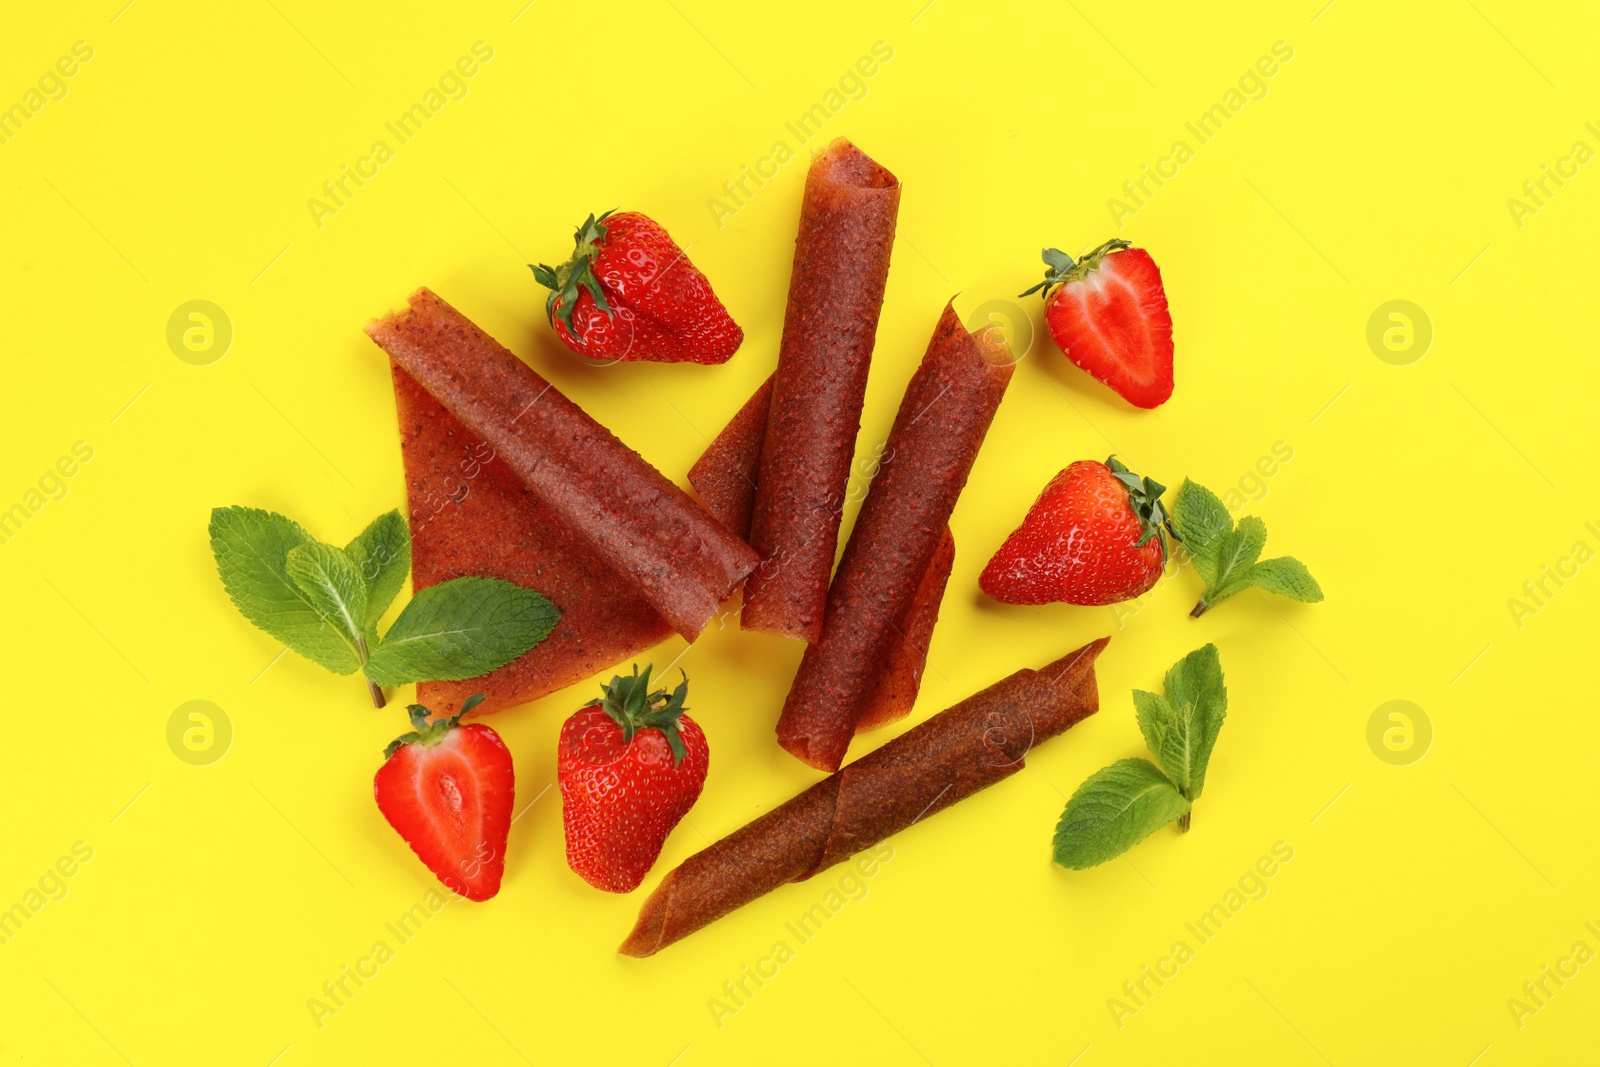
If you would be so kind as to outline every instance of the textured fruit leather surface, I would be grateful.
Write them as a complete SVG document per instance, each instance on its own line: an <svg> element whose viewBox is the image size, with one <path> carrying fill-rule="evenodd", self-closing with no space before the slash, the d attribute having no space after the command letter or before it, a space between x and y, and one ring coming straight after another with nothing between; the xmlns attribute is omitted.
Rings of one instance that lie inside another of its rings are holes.
<svg viewBox="0 0 1600 1067"><path fill-rule="evenodd" d="M689 470L688 479L709 512L736 536L748 540L756 493L756 484L775 376L769 376L726 425Z"/></svg>
<svg viewBox="0 0 1600 1067"><path fill-rule="evenodd" d="M760 467L749 543L768 564L746 582L741 627L813 642L820 636L828 583L837 550L839 528L892 249L900 195L898 179L844 139L838 139L812 163L806 182L778 362Z"/></svg>
<svg viewBox="0 0 1600 1067"><path fill-rule="evenodd" d="M673 634L672 627L646 602L635 583L616 572L524 484L491 447L461 423L399 366L391 364L411 527L413 584L419 590L454 577L477 575L501 578L543 593L562 612L559 622L545 640L516 660L478 679L418 684L417 701L441 714L452 714L466 697L481 691L487 696L474 715L531 701L633 657Z"/></svg>
<svg viewBox="0 0 1600 1067"><path fill-rule="evenodd" d="M857 731L867 731L896 721L911 712L919 690L932 635L954 561L955 541L947 526L935 554L916 589L915 596L871 682ZM769 377L733 417L689 471L689 480L712 515L738 536L745 537L749 529L772 382Z"/></svg>
<svg viewBox="0 0 1600 1067"><path fill-rule="evenodd" d="M935 554L917 587L905 617L892 637L880 671L869 695L863 702L855 732L859 734L890 724L908 715L914 706L925 669L932 633L937 623L944 594L955 561L955 542L952 532L946 527Z"/></svg>
<svg viewBox="0 0 1600 1067"><path fill-rule="evenodd" d="M636 926L619 950L626 955L648 956L785 883L810 877L1020 770L1031 747L1060 733L1099 709L1093 662L1109 640L1102 637L1039 670L1023 669L913 728L685 861L665 877L642 907Z"/></svg>
<svg viewBox="0 0 1600 1067"><path fill-rule="evenodd" d="M859 513L830 588L821 639L805 652L786 701L776 732L783 747L811 765L827 770L837 769L867 708L867 698L882 671L882 666L909 613L1012 376L1010 354L991 332L971 335L949 304L945 305L921 362L906 388L871 487Z"/></svg>
<svg viewBox="0 0 1600 1067"><path fill-rule="evenodd" d="M645 600L682 635L691 641L760 558L667 478L512 353L425 287L412 294L408 308L369 325L368 334L453 415L494 448L497 454L568 528L614 569L634 582Z"/></svg>

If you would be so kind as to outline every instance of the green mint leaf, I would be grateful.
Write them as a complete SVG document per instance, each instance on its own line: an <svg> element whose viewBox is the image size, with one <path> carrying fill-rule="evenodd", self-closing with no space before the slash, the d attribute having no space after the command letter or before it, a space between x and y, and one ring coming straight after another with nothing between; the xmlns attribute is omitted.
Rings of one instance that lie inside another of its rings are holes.
<svg viewBox="0 0 1600 1067"><path fill-rule="evenodd" d="M408 526L398 510L392 510L376 519L345 547L345 551L361 573L366 585L366 610L363 627L375 626L400 591L410 570L411 546Z"/></svg>
<svg viewBox="0 0 1600 1067"><path fill-rule="evenodd" d="M465 576L422 589L406 606L366 663L366 676L379 686L396 686L419 681L468 679L487 673L522 655L549 634L559 619L559 612L543 595L501 579Z"/></svg>
<svg viewBox="0 0 1600 1067"><path fill-rule="evenodd" d="M1321 589L1301 562L1290 557L1260 560L1267 534L1265 522L1256 516L1243 516L1235 527L1220 498L1187 478L1177 492L1171 514L1171 529L1185 547L1205 585L1205 591L1190 615L1197 617L1222 600L1254 585L1297 601L1316 602L1322 599Z"/></svg>
<svg viewBox="0 0 1600 1067"><path fill-rule="evenodd" d="M1201 795L1211 753L1226 714L1227 696L1217 648L1209 643L1184 657L1168 671L1164 681L1164 696L1137 691L1133 694L1142 734L1164 772L1187 800L1194 801Z"/></svg>
<svg viewBox="0 0 1600 1067"><path fill-rule="evenodd" d="M1272 593L1297 601L1315 603L1324 599L1319 585L1302 562L1293 557L1278 557L1261 561L1253 565L1248 573L1250 583Z"/></svg>
<svg viewBox="0 0 1600 1067"><path fill-rule="evenodd" d="M1053 845L1053 861L1071 869L1083 870L1115 858L1157 830L1190 811L1190 804L1151 761L1141 758L1129 758L1107 767L1088 778L1068 801L1056 829Z"/></svg>
<svg viewBox="0 0 1600 1067"><path fill-rule="evenodd" d="M1233 523L1225 506L1214 493L1186 478L1174 498L1171 516L1172 529L1192 559L1198 572L1210 587L1218 575L1219 558L1224 543L1233 530Z"/></svg>
<svg viewBox="0 0 1600 1067"><path fill-rule="evenodd" d="M210 542L220 578L230 598L246 619L302 656L338 674L350 674L360 667L359 659L346 640L323 621L323 617L290 577L285 562L291 550L314 541L299 525L284 516L259 509L235 506L213 509L209 526Z"/></svg>
<svg viewBox="0 0 1600 1067"><path fill-rule="evenodd" d="M1137 720L1147 748L1170 780L1184 793L1189 781L1187 769L1191 753L1186 746L1191 736L1181 721L1178 712L1163 694L1134 690L1133 695Z"/></svg>
<svg viewBox="0 0 1600 1067"><path fill-rule="evenodd" d="M287 554L284 566L290 578L330 629L346 642L358 663L365 658L362 638L367 607L367 587L357 567L343 550L323 543L313 541L293 547Z"/></svg>
<svg viewBox="0 0 1600 1067"><path fill-rule="evenodd" d="M1208 586L1212 590L1205 599L1215 602L1252 585L1247 575L1259 557L1266 540L1266 527L1264 521L1254 516L1245 516L1239 520L1235 529L1220 541L1217 559L1217 573Z"/></svg>

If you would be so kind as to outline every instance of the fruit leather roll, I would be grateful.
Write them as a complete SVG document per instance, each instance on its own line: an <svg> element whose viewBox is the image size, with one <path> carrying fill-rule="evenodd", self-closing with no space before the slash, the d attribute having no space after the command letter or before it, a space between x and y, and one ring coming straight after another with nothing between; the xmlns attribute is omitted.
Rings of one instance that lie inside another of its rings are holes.
<svg viewBox="0 0 1600 1067"><path fill-rule="evenodd" d="M618 951L637 958L650 955L783 884L808 877L886 839L893 834L1020 770L1031 747L1060 733L1099 708L1093 662L1109 639L1101 638L1039 670L1023 669L921 724L697 854L669 873L645 901L634 929Z"/></svg>
<svg viewBox="0 0 1600 1067"><path fill-rule="evenodd" d="M840 522L894 236L900 191L897 178L841 137L814 159L807 177L780 350L759 469L750 542L765 564L746 582L741 627L813 642L820 636L829 578L837 549Z"/></svg>
<svg viewBox="0 0 1600 1067"><path fill-rule="evenodd" d="M902 634L919 586L937 552L953 510L1012 375L1013 363L1000 331L990 328L970 334L947 304L922 361L906 389L876 475L859 514L830 589L821 637L805 651L776 729L780 745L804 761L823 770L837 770L864 714L868 697L896 638Z"/></svg>
<svg viewBox="0 0 1600 1067"><path fill-rule="evenodd" d="M772 379L768 378L739 410L690 469L688 479L711 514L739 537L748 537L767 409L771 401ZM925 572L871 694L867 697L857 731L871 730L904 717L914 705L924 671L928 649L954 559L954 539L947 527L938 549Z"/></svg>
<svg viewBox="0 0 1600 1067"><path fill-rule="evenodd" d="M407 309L369 324L366 331L393 359L468 428L489 445L569 530L582 538L609 567L634 582L643 598L681 635L693 640L736 584L761 561L755 552L713 519L683 491L519 359L425 287L412 295Z"/></svg>

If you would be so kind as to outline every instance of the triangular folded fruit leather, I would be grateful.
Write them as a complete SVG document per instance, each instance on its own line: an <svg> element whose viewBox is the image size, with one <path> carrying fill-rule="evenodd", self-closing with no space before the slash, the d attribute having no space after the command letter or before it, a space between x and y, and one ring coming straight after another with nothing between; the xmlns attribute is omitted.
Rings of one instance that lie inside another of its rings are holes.
<svg viewBox="0 0 1600 1067"><path fill-rule="evenodd" d="M712 516L740 538L748 538L754 505L756 481L774 381L770 376L738 411L692 467L687 478ZM879 675L878 685L856 729L859 734L904 718L913 708L924 672L929 644L954 559L955 541L947 527L940 547L924 576L902 628L902 638L893 646Z"/></svg>
<svg viewBox="0 0 1600 1067"><path fill-rule="evenodd" d="M452 578L474 575L502 578L542 593L562 612L551 634L531 651L487 675L463 681L422 682L416 700L439 714L454 714L464 698L480 691L487 697L474 713L488 712L528 702L630 659L672 635L674 629L646 603L634 584L607 566L549 510L493 452L401 368L391 363L411 526L413 584L418 590Z"/></svg>

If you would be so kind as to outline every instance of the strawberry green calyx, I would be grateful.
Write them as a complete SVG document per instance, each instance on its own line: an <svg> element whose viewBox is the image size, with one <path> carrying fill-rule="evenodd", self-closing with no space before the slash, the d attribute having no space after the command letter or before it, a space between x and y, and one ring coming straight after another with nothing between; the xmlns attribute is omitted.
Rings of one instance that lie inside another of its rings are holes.
<svg viewBox="0 0 1600 1067"><path fill-rule="evenodd" d="M466 698L455 715L434 721L429 721L433 713L425 706L414 704L408 706L409 716L414 729L390 742L384 749L385 760L392 757L396 751L408 744L431 746L440 742L450 731L459 726L462 717L487 698L482 692Z"/></svg>
<svg viewBox="0 0 1600 1067"><path fill-rule="evenodd" d="M614 676L609 684L603 686L603 697L591 701L587 706L600 708L622 728L625 743L630 741L641 729L656 728L666 737L674 757L674 766L680 765L687 752L679 731L678 718L686 711L687 677L685 672L683 679L670 695L663 689L649 690L651 666L646 666L642 673L635 663L633 676Z"/></svg>
<svg viewBox="0 0 1600 1067"><path fill-rule="evenodd" d="M1112 454L1106 461L1106 465L1111 471L1114 477L1128 489L1130 506L1141 523L1142 535L1133 547L1140 548L1152 538L1159 538L1164 562L1170 555L1167 534L1168 517L1159 499L1167 487L1152 479L1134 474Z"/></svg>
<svg viewBox="0 0 1600 1067"><path fill-rule="evenodd" d="M1111 239L1076 260L1059 249L1047 248L1042 251L1042 259L1047 265L1044 280L1023 292L1020 296L1026 296L1041 291L1047 300L1051 290L1060 284L1081 280L1098 268L1102 259L1110 253L1132 247L1130 242L1122 239Z"/></svg>
<svg viewBox="0 0 1600 1067"><path fill-rule="evenodd" d="M587 290L598 308L610 317L612 310L597 277L593 272L593 263L608 230L605 221L616 209L612 209L597 216L591 214L574 234L575 249L571 259L558 267L528 264L537 281L551 290L546 303L547 316L553 326L557 314L570 332L574 332L573 316L580 290Z"/></svg>

